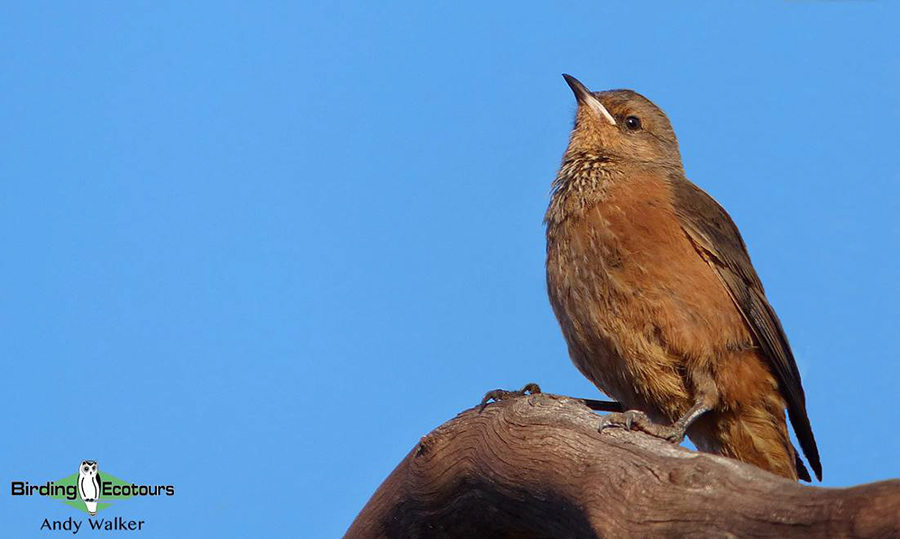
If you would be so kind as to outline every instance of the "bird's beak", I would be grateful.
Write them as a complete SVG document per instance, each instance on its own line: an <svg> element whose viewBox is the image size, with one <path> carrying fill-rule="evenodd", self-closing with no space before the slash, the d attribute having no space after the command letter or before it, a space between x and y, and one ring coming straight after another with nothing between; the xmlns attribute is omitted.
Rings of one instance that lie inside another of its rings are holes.
<svg viewBox="0 0 900 539"><path fill-rule="evenodd" d="M598 99L594 96L592 92L573 76L566 74L562 74L565 80L572 90L579 104L586 106L595 112L599 116L607 121L614 126L616 125L615 119L611 115Z"/></svg>

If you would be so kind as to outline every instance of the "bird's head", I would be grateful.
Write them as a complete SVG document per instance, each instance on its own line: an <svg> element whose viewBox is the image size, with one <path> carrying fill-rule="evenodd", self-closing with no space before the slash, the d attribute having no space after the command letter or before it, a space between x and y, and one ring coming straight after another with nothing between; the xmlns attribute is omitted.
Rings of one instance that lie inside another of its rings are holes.
<svg viewBox="0 0 900 539"><path fill-rule="evenodd" d="M615 163L655 166L681 167L681 160L677 140L669 120L663 111L645 97L631 90L614 90L599 92L592 92L574 77L564 74L564 78L574 93L578 104L574 127L566 154L566 160L594 156Z"/></svg>

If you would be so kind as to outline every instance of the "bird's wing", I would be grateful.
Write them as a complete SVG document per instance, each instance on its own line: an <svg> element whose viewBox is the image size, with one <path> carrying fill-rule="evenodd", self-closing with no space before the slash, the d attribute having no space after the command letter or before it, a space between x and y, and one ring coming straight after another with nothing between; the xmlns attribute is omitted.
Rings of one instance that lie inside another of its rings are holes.
<svg viewBox="0 0 900 539"><path fill-rule="evenodd" d="M821 480L821 466L816 444L806 411L805 396L797 366L780 321L767 300L760 280L752 265L745 245L737 228L728 214L711 196L679 174L670 178L676 202L675 207L681 225L699 252L717 272L755 337L780 385L782 395L786 399L790 419L801 446L817 477Z"/></svg>

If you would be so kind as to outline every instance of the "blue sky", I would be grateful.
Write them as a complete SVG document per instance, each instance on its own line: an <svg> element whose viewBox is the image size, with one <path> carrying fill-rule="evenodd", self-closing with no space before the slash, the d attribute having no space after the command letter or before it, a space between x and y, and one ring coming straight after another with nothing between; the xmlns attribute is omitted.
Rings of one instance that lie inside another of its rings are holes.
<svg viewBox="0 0 900 539"><path fill-rule="evenodd" d="M900 114L900 48L894 35L900 7L888 2L701 3L689 8L660 3L567 2L533 8L517 1L484 5L345 3L29 3L7 6L0 38L0 243L0 350L5 370L2 425L5 438L0 478L40 483L72 474L82 459L96 459L103 470L135 483L175 485L175 497L125 500L99 516L144 519L146 537L232 536L333 537L342 534L369 496L423 434L479 401L485 390L539 382L548 392L599 397L599 392L572 367L544 291L542 215L570 126L575 103L559 73L570 72L594 89L633 88L657 102L672 118L689 177L714 195L735 218L797 354L824 468L825 486L841 486L900 476L897 392L900 286L897 281L900 193L896 163ZM54 501L8 495L0 503L4 534L36 537L43 518L85 517Z"/></svg>

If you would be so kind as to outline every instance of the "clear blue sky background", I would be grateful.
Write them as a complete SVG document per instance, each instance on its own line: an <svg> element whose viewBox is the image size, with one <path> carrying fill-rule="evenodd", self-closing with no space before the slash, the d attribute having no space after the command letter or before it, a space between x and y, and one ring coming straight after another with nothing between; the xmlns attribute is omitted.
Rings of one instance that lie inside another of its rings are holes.
<svg viewBox="0 0 900 539"><path fill-rule="evenodd" d="M825 486L841 486L900 476L898 308L900 48L896 39L896 2L768 2L683 5L588 2L530 8L521 2L482 4L286 3L27 3L6 6L0 33L0 348L4 365L0 520L6 536L37 536L42 518L85 517L54 501L9 496L9 480L43 482L74 473L81 459L98 459L101 469L137 483L176 485L174 498L129 500L99 515L144 519L147 537L233 536L334 537L343 533L363 504L422 434L478 402L485 390L536 381L550 392L596 397L600 394L573 367L545 295L542 217L575 109L560 72L572 73L594 89L630 87L655 100L673 120L689 177L717 197L738 223L796 352L824 465Z"/></svg>

